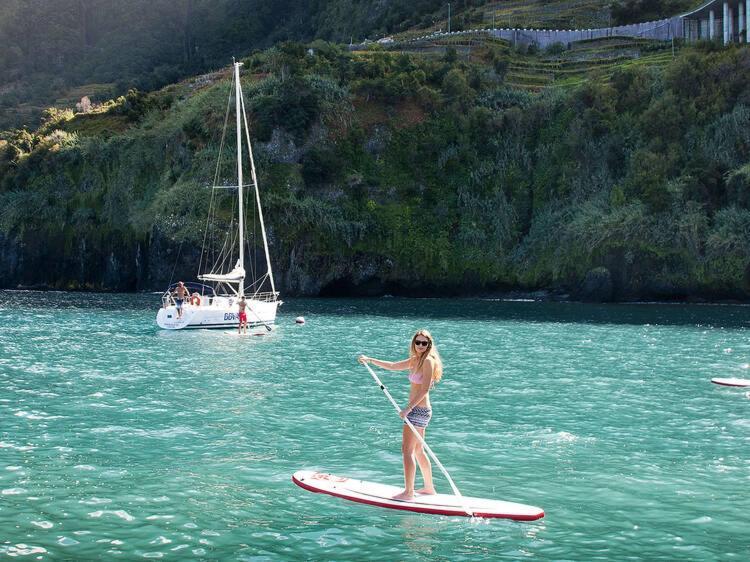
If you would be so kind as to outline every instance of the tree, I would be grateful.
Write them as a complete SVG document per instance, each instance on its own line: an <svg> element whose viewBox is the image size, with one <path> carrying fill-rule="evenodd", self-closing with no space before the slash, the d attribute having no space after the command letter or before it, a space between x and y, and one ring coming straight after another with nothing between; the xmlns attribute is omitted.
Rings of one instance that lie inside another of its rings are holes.
<svg viewBox="0 0 750 562"><path fill-rule="evenodd" d="M468 83L464 73L459 68L454 68L446 74L442 82L442 90L446 100L448 103L455 104L462 106L466 104L471 99L473 92Z"/></svg>

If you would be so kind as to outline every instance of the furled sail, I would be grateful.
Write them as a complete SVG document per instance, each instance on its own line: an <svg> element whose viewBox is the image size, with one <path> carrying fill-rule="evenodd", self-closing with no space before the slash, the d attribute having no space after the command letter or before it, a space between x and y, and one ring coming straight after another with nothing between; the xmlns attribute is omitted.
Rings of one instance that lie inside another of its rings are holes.
<svg viewBox="0 0 750 562"><path fill-rule="evenodd" d="M240 266L238 262L233 270L225 274L216 274L212 273L200 275L197 277L203 281L237 283L241 282L245 279L246 271Z"/></svg>

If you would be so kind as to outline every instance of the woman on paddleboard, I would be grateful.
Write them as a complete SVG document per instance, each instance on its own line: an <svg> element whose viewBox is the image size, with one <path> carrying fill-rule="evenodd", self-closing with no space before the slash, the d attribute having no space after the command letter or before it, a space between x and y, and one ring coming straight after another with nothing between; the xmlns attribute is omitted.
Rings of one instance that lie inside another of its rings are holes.
<svg viewBox="0 0 750 562"><path fill-rule="evenodd" d="M424 439L425 431L432 415L429 393L433 385L441 379L443 369L441 360L431 335L427 330L418 330L411 340L408 358L397 362L385 361L361 355L358 359L361 364L369 363L387 370L394 371L408 370L411 384L408 405L399 412L402 419L407 418ZM402 447L405 487L404 491L392 499L406 500L413 499L416 494L436 494L432 479L431 463L420 442L405 423L402 432ZM417 463L420 468L424 483L424 488L414 491L416 468Z"/></svg>

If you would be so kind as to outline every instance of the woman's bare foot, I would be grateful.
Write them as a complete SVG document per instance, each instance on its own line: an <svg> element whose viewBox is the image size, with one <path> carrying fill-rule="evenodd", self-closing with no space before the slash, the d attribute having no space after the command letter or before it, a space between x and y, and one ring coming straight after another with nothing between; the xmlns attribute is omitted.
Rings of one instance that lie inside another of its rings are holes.
<svg viewBox="0 0 750 562"><path fill-rule="evenodd" d="M418 495L435 495L436 491L432 488L422 488L414 492Z"/></svg>
<svg viewBox="0 0 750 562"><path fill-rule="evenodd" d="M414 499L414 494L413 492L409 493L405 490L404 491L392 497L392 499L397 500L402 500L406 501Z"/></svg>

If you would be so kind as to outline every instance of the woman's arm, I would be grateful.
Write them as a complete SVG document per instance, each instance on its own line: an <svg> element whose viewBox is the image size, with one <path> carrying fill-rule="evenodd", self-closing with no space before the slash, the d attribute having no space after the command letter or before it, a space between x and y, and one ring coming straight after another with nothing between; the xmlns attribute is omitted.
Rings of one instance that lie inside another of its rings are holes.
<svg viewBox="0 0 750 562"><path fill-rule="evenodd" d="M363 355L359 355L358 361L362 364L370 363L386 370L395 371L405 370L409 368L409 359L401 360L403 361L393 362L385 361L369 357Z"/></svg>

